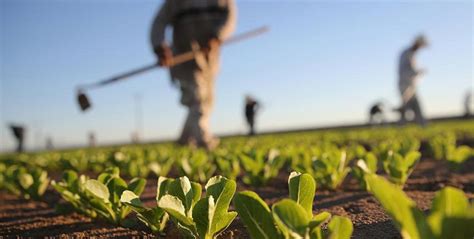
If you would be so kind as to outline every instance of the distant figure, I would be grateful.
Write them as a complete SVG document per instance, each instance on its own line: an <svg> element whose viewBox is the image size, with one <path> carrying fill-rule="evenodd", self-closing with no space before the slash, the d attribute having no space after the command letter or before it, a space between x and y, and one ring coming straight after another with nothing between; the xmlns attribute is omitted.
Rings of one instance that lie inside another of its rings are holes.
<svg viewBox="0 0 474 239"><path fill-rule="evenodd" d="M94 132L90 132L88 136L89 146L89 147L93 148L91 147L96 147L96 137Z"/></svg>
<svg viewBox="0 0 474 239"><path fill-rule="evenodd" d="M46 149L49 150L53 150L54 148L53 141L51 137L47 137L46 140Z"/></svg>
<svg viewBox="0 0 474 239"><path fill-rule="evenodd" d="M470 89L466 94L464 101L465 115L465 117L469 117L472 116L473 112L471 112L473 104L474 104L472 96L472 92Z"/></svg>
<svg viewBox="0 0 474 239"><path fill-rule="evenodd" d="M426 125L426 121L423 115L416 93L416 84L419 79L424 73L424 71L417 68L415 61L415 55L418 51L420 49L427 46L428 42L424 36L420 35L415 40L413 44L407 49L403 51L400 58L399 67L399 88L402 100L402 104L399 110L401 116L400 120L400 124L405 124L407 120L406 117L406 112L409 110L413 111L414 115L414 119L419 125L424 126Z"/></svg>
<svg viewBox="0 0 474 239"><path fill-rule="evenodd" d="M137 131L133 131L131 134L131 142L134 144L138 144L140 141L140 137L138 132Z"/></svg>
<svg viewBox="0 0 474 239"><path fill-rule="evenodd" d="M153 23L151 31L151 43L161 66L171 66L174 55L196 50L202 49L204 53L198 52L194 60L171 67L170 72L173 85L179 85L181 92L181 104L188 108L188 114L178 143L184 145L193 145L210 149L215 148L220 141L209 132L209 120L214 100L214 84L219 68L220 44L228 38L235 28L236 6L234 0L165 0ZM166 43L165 31L168 26L173 27L173 40L171 49Z"/></svg>
<svg viewBox="0 0 474 239"><path fill-rule="evenodd" d="M382 124L385 122L384 107L382 102L377 102L370 108L369 113L369 124L371 125L378 124Z"/></svg>
<svg viewBox="0 0 474 239"><path fill-rule="evenodd" d="M259 106L258 102L252 97L247 95L245 99L245 115L249 128L249 135L255 135L255 130L254 126L255 122L255 116Z"/></svg>
<svg viewBox="0 0 474 239"><path fill-rule="evenodd" d="M19 153L23 152L23 147L25 132L26 131L24 127L23 126L15 125L10 125L11 130L17 142L17 147L16 151Z"/></svg>

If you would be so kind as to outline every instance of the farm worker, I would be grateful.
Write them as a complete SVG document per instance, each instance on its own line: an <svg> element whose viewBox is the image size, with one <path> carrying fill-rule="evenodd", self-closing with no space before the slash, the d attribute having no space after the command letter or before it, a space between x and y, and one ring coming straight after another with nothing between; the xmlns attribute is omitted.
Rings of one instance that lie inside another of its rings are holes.
<svg viewBox="0 0 474 239"><path fill-rule="evenodd" d="M16 125L10 125L11 131L17 142L17 147L16 151L19 153L23 152L23 145L25 133L26 129L22 126Z"/></svg>
<svg viewBox="0 0 474 239"><path fill-rule="evenodd" d="M421 70L417 68L415 60L415 55L418 51L420 49L427 46L428 43L426 39L423 35L418 36L410 47L402 52L399 63L399 90L401 95L402 101L402 105L400 109L401 118L399 123L404 124L406 121L406 111L409 110L413 111L415 117L415 121L422 126L426 126L426 122L421 109L416 93L416 86L418 79L424 74L424 70Z"/></svg>
<svg viewBox="0 0 474 239"><path fill-rule="evenodd" d="M471 108L474 102L473 101L472 91L470 90L468 90L465 96L464 103L465 113L465 117L468 117L472 115Z"/></svg>
<svg viewBox="0 0 474 239"><path fill-rule="evenodd" d="M384 107L383 103L381 102L377 102L369 108L369 124L371 125L378 124L376 123L382 124L385 122Z"/></svg>
<svg viewBox="0 0 474 239"><path fill-rule="evenodd" d="M259 106L258 102L252 97L248 95L245 98L245 114L246 120L248 124L249 128L249 135L254 135L255 133L254 125L255 121L255 116Z"/></svg>
<svg viewBox="0 0 474 239"><path fill-rule="evenodd" d="M188 108L188 114L178 144L193 145L210 149L216 147L220 141L209 132L209 120L214 100L214 82L219 69L220 44L229 37L234 30L236 19L236 8L234 0L165 0L153 23L151 31L151 43L161 66L169 66L174 55L197 49L205 49L204 53L198 53L194 60L178 65L170 68L171 81L175 86L179 86L181 91L181 104ZM173 39L170 47L165 40L165 31L168 26L173 28Z"/></svg>

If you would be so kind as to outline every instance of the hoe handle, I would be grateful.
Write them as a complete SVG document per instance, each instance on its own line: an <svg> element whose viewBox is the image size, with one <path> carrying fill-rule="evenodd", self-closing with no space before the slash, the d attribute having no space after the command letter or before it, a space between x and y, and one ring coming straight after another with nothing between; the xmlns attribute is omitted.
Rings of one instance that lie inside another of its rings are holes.
<svg viewBox="0 0 474 239"><path fill-rule="evenodd" d="M125 73L120 74L108 79L103 80L95 83L90 84L82 85L78 87L79 90L96 88L116 82L122 80L131 76L145 72L161 66L157 63L153 63L130 71ZM223 45L227 45L251 38L266 32L270 29L266 26L254 29L235 36L223 42ZM195 58L196 54L200 53L203 50L199 49L180 54L173 57L172 63L169 67L175 66L191 60Z"/></svg>

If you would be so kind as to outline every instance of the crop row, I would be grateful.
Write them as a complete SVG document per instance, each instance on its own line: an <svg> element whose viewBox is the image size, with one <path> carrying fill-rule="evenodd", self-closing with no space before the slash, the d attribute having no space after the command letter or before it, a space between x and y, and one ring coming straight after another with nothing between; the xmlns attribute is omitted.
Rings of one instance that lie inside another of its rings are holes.
<svg viewBox="0 0 474 239"><path fill-rule="evenodd" d="M0 157L0 187L18 195L39 200L49 184L48 171L65 171L61 181L50 184L74 210L93 218L102 218L116 225L129 226L135 221L126 216L132 212L153 231L161 232L170 220L185 235L194 238L213 238L227 228L238 214L252 238L349 238L352 232L352 224L348 218L333 216L325 212L313 216L313 203L316 186L332 189L338 188L348 174L352 174L359 182L361 189L371 192L388 212L404 238L444 238L451 233L462 236L452 238L472 238L472 229L466 226L474 221L474 209L461 190L447 187L436 194L430 214L426 216L417 210L415 203L402 192L404 184L422 156L447 161L452 170L456 170L468 159L474 156L472 148L460 144L456 138L468 138L473 135L470 127L444 126L421 130L416 128L364 130L261 137L251 140L240 138L226 140L216 151L210 152L177 147L167 144L143 146L135 146L16 155L5 155ZM283 170L291 173L288 181L289 198L273 204L271 208L255 193L250 191L239 192L234 196L236 189L236 179L253 186L265 185ZM139 198L151 173L158 178L156 207L145 207ZM128 178L134 178L127 182L119 175L119 169ZM96 179L92 179L82 173L99 175ZM232 201L236 212L228 212ZM201 195L204 182L206 197ZM389 181L376 174L384 173ZM174 179L168 175L183 176ZM326 231L320 228L327 224ZM420 152L422 141L424 150Z"/></svg>
<svg viewBox="0 0 474 239"><path fill-rule="evenodd" d="M163 232L169 219L185 238L215 238L227 228L238 215L252 238L307 238L311 239L328 238L351 238L353 226L349 217L333 216L328 212L313 213L313 206L317 183L311 175L292 172L288 179L289 197L273 204L270 208L258 194L252 191L244 191L236 193L236 182L221 176L215 176L209 179L205 185L205 196L203 196L201 184L191 181L185 176L174 179L159 176L156 191L156 204L152 207L145 206L140 199L146 183L145 179L133 178L128 183L120 177L119 168L109 168L95 179L91 179L87 176L69 170L65 172L60 182L51 181L52 186L73 209L92 218L100 218L116 225L132 227L135 222L126 216L133 211L138 219L156 233ZM436 193L430 213L426 215L417 208L415 203L404 193L400 187L373 173L363 165L359 166L368 192L372 193L391 217L404 238L471 238L474 234L474 204L470 202L461 190L449 186ZM232 201L236 211L228 211ZM322 230L323 223L327 225L326 230Z"/></svg>

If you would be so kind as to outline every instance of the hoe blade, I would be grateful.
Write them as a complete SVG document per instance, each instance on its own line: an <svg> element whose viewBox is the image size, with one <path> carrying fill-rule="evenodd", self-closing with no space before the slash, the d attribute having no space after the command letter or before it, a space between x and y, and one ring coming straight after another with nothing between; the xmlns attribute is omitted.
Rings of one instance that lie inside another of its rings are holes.
<svg viewBox="0 0 474 239"><path fill-rule="evenodd" d="M91 106L90 102L87 96L83 92L79 91L77 96L77 100L80 107L83 112L90 108Z"/></svg>

